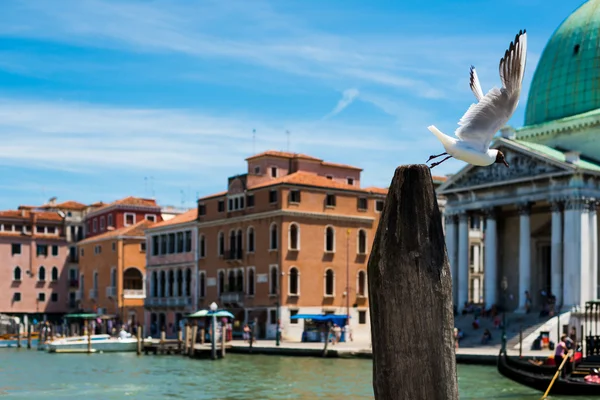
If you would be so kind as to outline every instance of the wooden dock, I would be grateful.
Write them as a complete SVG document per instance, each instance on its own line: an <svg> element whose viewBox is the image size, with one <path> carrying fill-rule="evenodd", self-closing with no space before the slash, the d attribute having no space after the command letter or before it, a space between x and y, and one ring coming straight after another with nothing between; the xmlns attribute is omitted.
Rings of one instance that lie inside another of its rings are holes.
<svg viewBox="0 0 600 400"><path fill-rule="evenodd" d="M143 351L145 355L153 354L156 355L186 355L195 358L211 358L211 343L196 343L191 347L186 349L184 342L177 339L168 339L164 340L156 339L145 340L143 344ZM232 343L225 343L224 349L222 343L216 343L217 357L222 358L227 350L232 348Z"/></svg>

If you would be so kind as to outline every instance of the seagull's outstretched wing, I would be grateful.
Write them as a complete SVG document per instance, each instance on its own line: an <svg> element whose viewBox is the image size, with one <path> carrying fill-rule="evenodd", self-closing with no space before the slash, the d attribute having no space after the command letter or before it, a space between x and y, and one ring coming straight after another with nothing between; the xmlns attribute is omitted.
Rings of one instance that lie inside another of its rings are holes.
<svg viewBox="0 0 600 400"><path fill-rule="evenodd" d="M524 30L519 33L506 51L504 56L500 61L499 67L500 75L503 85L501 89L493 88L476 104L472 104L459 122L459 127L454 134L462 141L467 143L476 150L483 152L487 151L492 140L497 131L510 119L518 104L526 62L527 40L526 31Z"/></svg>
<svg viewBox="0 0 600 400"><path fill-rule="evenodd" d="M470 66L470 87L475 96L477 100L478 101L482 101L481 100L484 96L476 71L474 66Z"/></svg>

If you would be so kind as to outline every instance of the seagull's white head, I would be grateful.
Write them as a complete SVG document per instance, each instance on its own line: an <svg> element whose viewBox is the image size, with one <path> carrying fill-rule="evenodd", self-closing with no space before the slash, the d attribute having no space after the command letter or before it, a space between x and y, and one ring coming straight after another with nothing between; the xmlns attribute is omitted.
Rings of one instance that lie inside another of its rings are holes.
<svg viewBox="0 0 600 400"><path fill-rule="evenodd" d="M495 163L503 163L508 169L509 165L505 159L505 158L504 154L500 151L498 150L494 150L497 152L496 156Z"/></svg>

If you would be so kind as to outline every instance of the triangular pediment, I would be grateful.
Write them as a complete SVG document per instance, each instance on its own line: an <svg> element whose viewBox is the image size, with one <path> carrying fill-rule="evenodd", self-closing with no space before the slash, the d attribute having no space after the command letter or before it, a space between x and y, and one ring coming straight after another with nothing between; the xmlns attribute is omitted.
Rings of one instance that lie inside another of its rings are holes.
<svg viewBox="0 0 600 400"><path fill-rule="evenodd" d="M486 167L467 165L456 174L450 177L438 190L439 194L463 189L502 184L534 179L568 171L572 171L575 169L572 165L556 160L541 153L530 149L523 145L513 141L499 138L492 147L503 152L510 167L508 168L501 164L496 164Z"/></svg>

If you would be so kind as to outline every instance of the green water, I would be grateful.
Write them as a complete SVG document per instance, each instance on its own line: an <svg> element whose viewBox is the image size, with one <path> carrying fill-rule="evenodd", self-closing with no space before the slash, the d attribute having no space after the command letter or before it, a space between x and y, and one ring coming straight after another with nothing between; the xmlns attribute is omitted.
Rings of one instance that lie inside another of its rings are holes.
<svg viewBox="0 0 600 400"><path fill-rule="evenodd" d="M50 354L33 350L1 349L0 354L0 397L8 399L65 399L74 398L90 400L131 398L136 399L312 399L372 399L371 372L372 362L367 360L328 359L229 354L225 360L193 360L179 356L137 356L131 353L113 354ZM459 365L459 383L461 399L489 399L536 400L540 398L541 393L516 384L500 376L494 367ZM553 397L553 399L569 399L566 397Z"/></svg>

